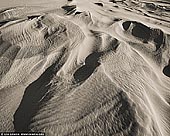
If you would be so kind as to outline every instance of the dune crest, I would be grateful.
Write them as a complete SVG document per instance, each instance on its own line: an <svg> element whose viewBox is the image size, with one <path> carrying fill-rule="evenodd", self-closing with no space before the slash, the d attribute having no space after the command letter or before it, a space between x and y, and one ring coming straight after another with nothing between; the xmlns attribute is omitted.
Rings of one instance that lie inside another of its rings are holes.
<svg viewBox="0 0 170 136"><path fill-rule="evenodd" d="M170 32L170 3L166 0L161 1L151 0L147 1L141 0L86 0L82 1L74 0L70 0L61 2L51 1L47 4L45 2L21 6L20 2L14 7L2 8L0 11L0 123L0 131L13 132L44 132L49 136L60 135L87 136L166 136L170 135Z"/></svg>

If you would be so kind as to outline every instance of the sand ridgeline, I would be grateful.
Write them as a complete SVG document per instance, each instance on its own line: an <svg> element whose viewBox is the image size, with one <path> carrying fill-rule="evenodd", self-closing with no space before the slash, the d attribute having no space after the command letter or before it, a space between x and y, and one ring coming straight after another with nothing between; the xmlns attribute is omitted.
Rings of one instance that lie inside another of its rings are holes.
<svg viewBox="0 0 170 136"><path fill-rule="evenodd" d="M170 136L170 28L170 2L166 0L161 1L151 0L147 1L141 0L102 0L98 1L94 0L86 0L82 1L74 0L63 1L63 2L50 0L50 2L35 3L31 2L26 6L19 3L12 7L2 8L0 11L0 131L11 132L44 132L49 136L119 136Z"/></svg>

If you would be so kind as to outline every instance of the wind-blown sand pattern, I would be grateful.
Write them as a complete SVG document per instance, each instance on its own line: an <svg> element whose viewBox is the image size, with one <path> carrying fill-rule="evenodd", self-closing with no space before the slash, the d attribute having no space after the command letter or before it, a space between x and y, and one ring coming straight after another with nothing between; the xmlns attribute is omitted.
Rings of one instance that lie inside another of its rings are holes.
<svg viewBox="0 0 170 136"><path fill-rule="evenodd" d="M45 132L47 136L170 136L170 0L165 0L160 1L156 0L80 0L56 1L52 0L48 2L28 1L24 4L18 0L15 3L7 6L2 2L2 7L0 11L0 131L11 132Z"/></svg>

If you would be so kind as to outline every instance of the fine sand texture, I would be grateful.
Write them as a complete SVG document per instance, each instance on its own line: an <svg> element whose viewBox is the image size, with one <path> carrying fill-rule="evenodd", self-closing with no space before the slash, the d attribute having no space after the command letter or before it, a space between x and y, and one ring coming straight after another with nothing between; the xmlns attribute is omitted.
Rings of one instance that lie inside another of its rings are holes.
<svg viewBox="0 0 170 136"><path fill-rule="evenodd" d="M46 136L170 136L170 0L62 0L0 0L0 132L45 132Z"/></svg>

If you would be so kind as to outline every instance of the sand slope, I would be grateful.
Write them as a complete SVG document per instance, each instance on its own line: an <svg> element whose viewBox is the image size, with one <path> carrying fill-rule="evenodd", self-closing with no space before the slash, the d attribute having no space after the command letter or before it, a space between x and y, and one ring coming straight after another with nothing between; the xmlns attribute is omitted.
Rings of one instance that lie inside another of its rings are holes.
<svg viewBox="0 0 170 136"><path fill-rule="evenodd" d="M26 7L19 1L10 7L5 5L2 8L0 12L0 131L13 132L25 131L28 132L44 132L49 136L63 136L67 135L80 136L170 136L170 30L170 2L167 0L161 1L151 0L147 1L141 0L99 0L86 0L80 1L76 0L62 1L56 1L50 0L47 5L46 2L29 2Z"/></svg>

